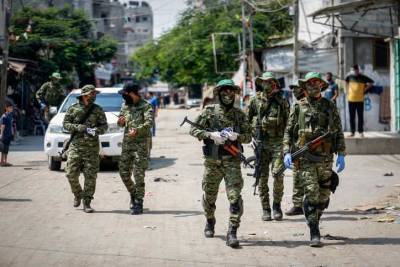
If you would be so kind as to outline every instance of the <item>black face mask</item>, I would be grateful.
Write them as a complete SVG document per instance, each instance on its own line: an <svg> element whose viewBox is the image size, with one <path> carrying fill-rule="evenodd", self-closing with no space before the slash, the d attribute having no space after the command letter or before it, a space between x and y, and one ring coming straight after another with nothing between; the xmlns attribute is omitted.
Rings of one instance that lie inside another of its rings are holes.
<svg viewBox="0 0 400 267"><path fill-rule="evenodd" d="M133 104L133 101L131 97L127 94L123 94L122 96L125 101L126 104L129 105Z"/></svg>
<svg viewBox="0 0 400 267"><path fill-rule="evenodd" d="M223 100L223 97L220 92L218 95L220 103L221 103L221 105L228 109L231 109L234 105L234 100L235 102L234 96L231 102L229 103L226 102L226 100Z"/></svg>

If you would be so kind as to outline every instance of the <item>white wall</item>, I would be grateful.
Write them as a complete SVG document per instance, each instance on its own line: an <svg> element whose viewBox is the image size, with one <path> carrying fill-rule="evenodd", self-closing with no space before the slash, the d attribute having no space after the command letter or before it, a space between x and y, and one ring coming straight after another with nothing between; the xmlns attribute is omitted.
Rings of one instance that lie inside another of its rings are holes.
<svg viewBox="0 0 400 267"><path fill-rule="evenodd" d="M299 32L298 36L299 40L304 40L302 41L310 42L325 34L329 33L332 29L329 27L314 23L311 17L307 17L308 15L323 7L323 0L299 0Z"/></svg>

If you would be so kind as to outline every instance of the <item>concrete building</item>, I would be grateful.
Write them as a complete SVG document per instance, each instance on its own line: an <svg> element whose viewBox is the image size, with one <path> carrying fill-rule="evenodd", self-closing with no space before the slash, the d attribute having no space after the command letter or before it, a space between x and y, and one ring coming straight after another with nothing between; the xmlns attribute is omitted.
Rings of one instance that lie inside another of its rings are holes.
<svg viewBox="0 0 400 267"><path fill-rule="evenodd" d="M125 8L125 15L126 17L124 25L125 39L125 52L128 57L134 53L137 49L153 39L153 12L151 6L147 2L143 1L128 1L124 4Z"/></svg>

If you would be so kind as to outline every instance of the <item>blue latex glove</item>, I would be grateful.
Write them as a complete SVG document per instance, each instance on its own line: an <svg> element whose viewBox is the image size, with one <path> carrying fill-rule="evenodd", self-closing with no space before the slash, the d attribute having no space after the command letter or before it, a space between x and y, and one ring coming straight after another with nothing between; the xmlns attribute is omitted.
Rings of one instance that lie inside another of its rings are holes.
<svg viewBox="0 0 400 267"><path fill-rule="evenodd" d="M43 110L46 106L47 105L43 102L40 102L40 109Z"/></svg>
<svg viewBox="0 0 400 267"><path fill-rule="evenodd" d="M336 161L337 172L339 173L345 169L345 161L344 156L345 155L339 154Z"/></svg>
<svg viewBox="0 0 400 267"><path fill-rule="evenodd" d="M286 168L291 169L292 169L292 158L290 153L286 153L284 156L284 164Z"/></svg>
<svg viewBox="0 0 400 267"><path fill-rule="evenodd" d="M231 133L233 132L233 128L231 127L227 127L229 128L224 128L221 132L221 136L225 138L228 138L230 134Z"/></svg>

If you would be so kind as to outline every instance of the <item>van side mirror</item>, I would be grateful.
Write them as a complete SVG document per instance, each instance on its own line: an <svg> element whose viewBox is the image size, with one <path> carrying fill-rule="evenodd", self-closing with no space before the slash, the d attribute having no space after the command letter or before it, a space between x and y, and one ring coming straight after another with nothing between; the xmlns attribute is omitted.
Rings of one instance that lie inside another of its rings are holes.
<svg viewBox="0 0 400 267"><path fill-rule="evenodd" d="M50 114L53 115L57 114L58 108L55 106L50 106L49 111Z"/></svg>

